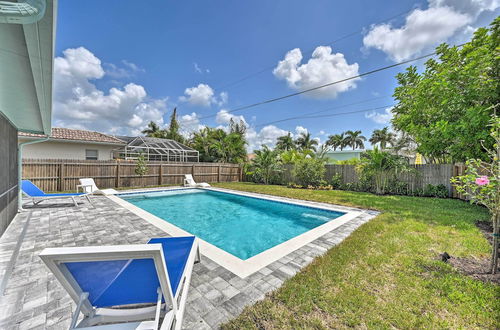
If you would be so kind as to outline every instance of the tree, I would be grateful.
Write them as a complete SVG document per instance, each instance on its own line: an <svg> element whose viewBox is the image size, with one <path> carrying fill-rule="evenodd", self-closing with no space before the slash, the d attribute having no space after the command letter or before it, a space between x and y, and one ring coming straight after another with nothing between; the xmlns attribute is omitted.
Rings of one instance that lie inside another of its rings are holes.
<svg viewBox="0 0 500 330"><path fill-rule="evenodd" d="M388 127L384 127L383 129L375 129L372 134L371 139L370 137L369 142L373 145L374 145L378 144L381 149L384 150L388 145L392 145L394 143L394 139L395 137L394 133L390 132Z"/></svg>
<svg viewBox="0 0 500 330"><path fill-rule="evenodd" d="M342 151L345 146L345 138L344 133L340 133L342 134L338 134L330 135L326 143L334 149L332 150L336 150L338 148Z"/></svg>
<svg viewBox="0 0 500 330"><path fill-rule="evenodd" d="M311 134L308 132L302 132L296 140L295 143L298 149L303 151L306 150L311 150L315 152L316 152L316 146L318 145L318 141L314 139L311 138Z"/></svg>
<svg viewBox="0 0 500 330"><path fill-rule="evenodd" d="M290 132L288 132L288 134L277 138L276 149L282 151L288 151L296 149L296 147Z"/></svg>
<svg viewBox="0 0 500 330"><path fill-rule="evenodd" d="M406 133L403 132L396 137L391 144L392 145L391 150L393 150L397 156L400 152L404 150L410 150L412 147L413 142L410 136Z"/></svg>
<svg viewBox="0 0 500 330"><path fill-rule="evenodd" d="M144 154L142 152L137 158L136 166L135 169L135 173L140 176L142 177L143 176L148 172L147 162Z"/></svg>
<svg viewBox="0 0 500 330"><path fill-rule="evenodd" d="M344 142L345 140L345 145L352 147L353 150L357 148L364 149L364 141L366 141L366 137L360 134L363 133L359 130L353 131L349 130L345 132L345 137Z"/></svg>
<svg viewBox="0 0 500 330"><path fill-rule="evenodd" d="M141 131L144 135L145 133L147 137L155 137L160 138L165 136L165 131L160 129L160 126L156 123L154 121L150 121L148 124L147 128Z"/></svg>
<svg viewBox="0 0 500 330"><path fill-rule="evenodd" d="M177 141L177 142L184 143L185 139L183 135L179 133L180 127L180 126L177 119L177 110L175 107L172 114L170 118L170 123L168 128L165 133L165 138Z"/></svg>
<svg viewBox="0 0 500 330"><path fill-rule="evenodd" d="M279 151L270 149L267 145L263 145L261 149L254 151L255 157L252 161L253 174L258 178L265 184L269 184L274 175L276 175L282 168L281 163L279 159Z"/></svg>
<svg viewBox="0 0 500 330"><path fill-rule="evenodd" d="M424 156L431 162L460 162L469 159L487 159L480 141L488 148L492 147L494 142L487 128L489 119L493 111L492 106L500 101L499 85L500 67L499 63L500 29L500 17L497 17L489 28L481 28L476 31L471 41L460 47L451 47L445 43L436 48L438 58L428 60L422 73L418 73L416 66L411 66L404 72L397 75L398 86L395 90L394 96L398 103L392 110L394 116L391 122L395 128L409 134L417 145L416 151Z"/></svg>
<svg viewBox="0 0 500 330"><path fill-rule="evenodd" d="M357 169L361 176L365 179L373 181L375 188L375 194L384 194L388 187L389 179L396 177L399 173L414 171L409 165L407 160L403 157L392 154L386 151L381 151L376 146L373 150L369 150L362 154L362 157L357 167Z"/></svg>
<svg viewBox="0 0 500 330"><path fill-rule="evenodd" d="M324 180L324 176L326 169L324 159L306 157L295 162L293 170L293 175L296 183L305 187L311 186L316 187L320 186Z"/></svg>
<svg viewBox="0 0 500 330"><path fill-rule="evenodd" d="M498 270L499 247L500 233L500 118L494 115L491 121L491 128L490 135L495 142L490 150L486 149L486 154L489 159L486 161L479 159L471 159L466 162L466 171L465 175L452 178L451 182L455 185L458 191L463 194L470 197L471 203L476 203L485 206L490 212L493 225L493 241L491 261L491 273L495 275Z"/></svg>
<svg viewBox="0 0 500 330"><path fill-rule="evenodd" d="M235 133L244 136L247 130L247 127L244 121L242 120L238 121L240 122L235 122L231 117L229 124L229 129L230 133Z"/></svg>

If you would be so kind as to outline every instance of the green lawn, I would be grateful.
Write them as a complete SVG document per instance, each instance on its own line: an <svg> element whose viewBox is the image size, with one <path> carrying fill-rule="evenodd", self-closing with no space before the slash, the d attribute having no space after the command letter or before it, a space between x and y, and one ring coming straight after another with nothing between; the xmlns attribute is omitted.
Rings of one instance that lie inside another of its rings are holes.
<svg viewBox="0 0 500 330"><path fill-rule="evenodd" d="M365 328L500 328L500 287L475 280L457 273L451 266L436 260L438 254L445 251L454 256L469 257L483 257L489 254L490 247L474 224L475 220L485 220L489 217L485 210L458 200L396 196L377 196L372 194L341 191L316 191L292 189L280 186L260 185L245 183L222 183L215 186L227 188L378 210L382 212L379 216L362 226L343 242L316 260L264 300L246 309L239 317L222 326L226 329L330 328L360 327Z"/></svg>

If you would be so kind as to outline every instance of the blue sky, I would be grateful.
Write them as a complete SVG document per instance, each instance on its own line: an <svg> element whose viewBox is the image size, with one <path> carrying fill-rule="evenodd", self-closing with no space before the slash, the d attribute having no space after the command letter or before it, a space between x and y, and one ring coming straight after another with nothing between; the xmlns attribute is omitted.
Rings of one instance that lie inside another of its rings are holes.
<svg viewBox="0 0 500 330"><path fill-rule="evenodd" d="M232 116L245 120L249 128L249 150L263 143L272 145L277 137L288 131L295 134L307 130L322 141L330 134L359 129L368 137L374 129L389 125L391 96L396 83L394 76L405 67L399 67L330 88L231 114L225 111L344 78L429 52L440 42L459 43L468 40L476 27L487 25L498 14L499 0L487 0L371 1L318 1L310 2L285 0L275 1L164 1L150 0L141 2L125 0L59 0L55 71L54 126L91 129L114 134L138 134L151 119L165 125L173 107L177 107L185 135L205 125L225 127ZM266 125L270 122L367 100L371 101L323 112L327 114L377 108L377 110L347 115L307 119L299 119ZM329 43L350 34L352 35L334 43ZM235 83L251 74L251 78Z"/></svg>

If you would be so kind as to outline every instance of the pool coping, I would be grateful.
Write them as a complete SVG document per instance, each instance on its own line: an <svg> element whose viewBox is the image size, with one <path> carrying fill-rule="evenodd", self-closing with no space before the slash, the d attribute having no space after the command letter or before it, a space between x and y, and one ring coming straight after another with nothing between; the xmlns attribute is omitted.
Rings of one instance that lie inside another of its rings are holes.
<svg viewBox="0 0 500 330"><path fill-rule="evenodd" d="M326 223L290 239L245 260L243 260L204 240L199 238L201 254L209 258L231 272L241 278L245 278L257 272L263 268L295 251L343 225L353 219L364 213L364 210L340 206L332 204L322 203L255 193L245 192L221 188L198 188L170 187L166 189L145 189L121 192L117 195L139 194L143 193L192 189L209 190L249 197L302 206L330 211L341 212L345 214ZM180 236L193 235L188 232L136 206L117 196L111 195L106 196L119 205L125 208L151 224L172 236Z"/></svg>

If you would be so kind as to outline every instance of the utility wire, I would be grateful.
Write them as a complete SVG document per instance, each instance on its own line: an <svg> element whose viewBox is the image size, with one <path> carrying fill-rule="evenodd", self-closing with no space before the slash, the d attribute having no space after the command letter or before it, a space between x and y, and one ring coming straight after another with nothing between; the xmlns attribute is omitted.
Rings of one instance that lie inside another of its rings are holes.
<svg viewBox="0 0 500 330"><path fill-rule="evenodd" d="M262 124L256 125L256 127L259 127L277 123L298 119L304 118L304 116L308 116L320 113L328 112L329 111L343 108L364 103L370 102L376 100L381 99L392 96L390 95L384 95L386 96L381 96L364 100L348 104L338 106L330 107L318 111L310 112L299 114L295 116L281 119L269 122Z"/></svg>
<svg viewBox="0 0 500 330"><path fill-rule="evenodd" d="M216 90L226 89L254 77L259 75L272 69L276 66L275 65L271 65L251 74L249 74L241 78L227 84L219 86L216 86ZM330 46L334 44L343 40L359 34L364 31L364 27L362 28L342 36L330 42L325 44ZM412 8L404 11L392 16L379 21L373 24L375 25L383 23L404 15L408 13L415 8ZM315 48L307 51L303 54L311 54L314 52Z"/></svg>
<svg viewBox="0 0 500 330"><path fill-rule="evenodd" d="M304 119L319 118L332 117L352 114L373 111L390 107L394 106L396 104L391 104L387 105L378 107L359 110L344 112L331 114L317 115L313 115L299 116L291 118L284 119L257 125L254 127L256 128L269 125L276 123L290 120L295 119Z"/></svg>
<svg viewBox="0 0 500 330"><path fill-rule="evenodd" d="M437 54L437 52L434 52L427 54L403 61L386 66L375 69L353 76L321 85L289 94L265 100L251 104L239 107L225 111L228 113L232 113L256 107L262 105L272 103L296 96L327 87L328 87L348 81L359 78L379 72L392 68L416 61L433 56ZM186 123L203 119L215 117L217 113L213 114L204 116L191 120L184 122ZM466 43L454 46L455 47L462 47Z"/></svg>

